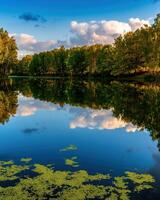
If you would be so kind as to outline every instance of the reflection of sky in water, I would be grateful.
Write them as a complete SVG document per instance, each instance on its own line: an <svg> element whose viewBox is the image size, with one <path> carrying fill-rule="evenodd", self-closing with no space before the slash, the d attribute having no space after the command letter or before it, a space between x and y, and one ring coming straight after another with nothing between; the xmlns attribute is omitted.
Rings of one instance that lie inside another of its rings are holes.
<svg viewBox="0 0 160 200"><path fill-rule="evenodd" d="M137 170L141 172L149 171L159 177L157 170L160 163L160 155L157 146L157 142L153 142L148 132L139 131L137 127L120 119L114 117L111 110L98 110L88 109L66 105L63 108L54 104L20 96L19 99L19 105L16 116L10 119L8 123L0 126L0 159L17 159L23 157L32 157L36 162L47 163L54 162L56 167L62 169L71 169L64 165L64 159L73 156L77 156L80 164L80 168L89 170L91 172L104 172L112 170L115 175L127 170ZM74 143L78 147L78 151L72 152L60 153L59 149Z"/></svg>
<svg viewBox="0 0 160 200"><path fill-rule="evenodd" d="M127 123L121 119L117 119L117 118L113 116L112 110L97 110L86 108L86 109L78 107L73 107L67 106L67 105L62 108L58 106L51 103L44 102L37 100L32 99L34 98L28 98L21 96L19 98L20 107L19 105L17 112L17 116L20 116L25 117L30 116L36 114L37 111L42 110L54 111L57 110L65 110L69 112L70 114L74 114L75 115L74 119L70 121L69 127L72 129L79 128L100 129L107 129L112 130L120 128L124 128L127 132L134 132L139 130L138 128L131 123Z"/></svg>
<svg viewBox="0 0 160 200"><path fill-rule="evenodd" d="M100 129L105 129L112 130L120 128L124 128L126 132L134 132L139 129L131 123L127 123L121 119L117 119L117 118L113 116L113 114L111 110L101 110L85 109L81 109L79 113L76 113L76 117L75 118L70 124L70 128L81 128Z"/></svg>

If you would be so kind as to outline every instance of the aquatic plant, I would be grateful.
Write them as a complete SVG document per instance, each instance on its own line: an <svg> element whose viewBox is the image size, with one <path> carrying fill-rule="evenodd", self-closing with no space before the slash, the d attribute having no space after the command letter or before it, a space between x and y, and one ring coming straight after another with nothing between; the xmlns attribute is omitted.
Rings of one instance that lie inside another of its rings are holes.
<svg viewBox="0 0 160 200"><path fill-rule="evenodd" d="M32 162L32 158L21 158L21 160L19 161L26 163L30 162L31 160Z"/></svg>
<svg viewBox="0 0 160 200"><path fill-rule="evenodd" d="M79 165L77 161L74 161L78 158L75 156L73 157L69 158L71 159L66 159L65 162L66 165L74 167L79 167Z"/></svg>
<svg viewBox="0 0 160 200"><path fill-rule="evenodd" d="M127 172L125 173L127 176L127 178L135 184L135 189L133 189L137 192L143 191L143 190L147 189L151 189L154 187L151 184L155 182L154 178L151 175L147 174L139 174L131 172Z"/></svg>
<svg viewBox="0 0 160 200"><path fill-rule="evenodd" d="M70 151L74 151L78 149L75 145L72 144L62 149L60 149L60 152Z"/></svg>
<svg viewBox="0 0 160 200"><path fill-rule="evenodd" d="M1 161L0 164L0 181L5 181L14 180L18 179L18 178L17 174L21 173L21 172L26 170L30 168L27 166L15 165L13 161Z"/></svg>
<svg viewBox="0 0 160 200"><path fill-rule="evenodd" d="M62 171L53 169L53 166L49 165L48 166L40 164L28 164L28 162L23 165L17 165L10 161L0 161L0 200L15 200L19 199L24 200L43 200L47 199L68 200L77 200L94 199L117 200L129 200L133 193L139 195L140 192L147 190L151 190L155 181L151 175L147 174L140 174L133 172L126 172L124 176L112 178L109 174L94 174L90 175L86 170L81 170L73 172L69 171ZM22 176L20 174L29 169L30 173L34 172L35 175ZM14 180L18 180L13 184L9 185L4 183L9 180ZM1 184L3 181L3 187ZM132 187L129 186L131 183Z"/></svg>

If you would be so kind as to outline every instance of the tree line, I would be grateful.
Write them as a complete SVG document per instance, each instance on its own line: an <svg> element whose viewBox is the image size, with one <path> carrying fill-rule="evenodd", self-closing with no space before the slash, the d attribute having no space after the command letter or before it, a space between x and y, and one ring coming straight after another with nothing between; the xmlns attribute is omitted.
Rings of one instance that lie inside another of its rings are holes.
<svg viewBox="0 0 160 200"><path fill-rule="evenodd" d="M118 37L112 45L102 45L98 44L89 46L76 47L68 49L65 49L63 46L54 50L45 52L37 53L33 55L28 55L24 57L18 61L17 54L17 46L15 41L13 37L9 36L8 32L0 28L0 75L20 75L47 76L107 76L114 76L143 73L155 73L160 72L160 14L158 14L154 22L151 26L146 26L133 32L129 32L122 36Z"/></svg>
<svg viewBox="0 0 160 200"><path fill-rule="evenodd" d="M74 76L97 75L107 76L105 75L116 76L126 74L134 74L146 72L152 73L156 72L160 72L160 14L158 14L152 26L146 26L133 32L129 32L122 36L118 37L113 45L102 45L98 44L89 46L76 47L68 49L65 49L63 46L57 49L51 51L43 52L30 56L28 55L20 60L18 64L15 69L15 74L24 75L30 75L41 76L45 75L52 76Z"/></svg>

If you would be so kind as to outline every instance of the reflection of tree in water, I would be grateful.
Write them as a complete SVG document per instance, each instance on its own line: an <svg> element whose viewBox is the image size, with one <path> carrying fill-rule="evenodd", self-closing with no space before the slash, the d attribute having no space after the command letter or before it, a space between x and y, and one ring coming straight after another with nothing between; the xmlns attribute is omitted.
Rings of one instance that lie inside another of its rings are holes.
<svg viewBox="0 0 160 200"><path fill-rule="evenodd" d="M4 124L4 123L8 121L10 117L16 114L17 107L18 105L18 101L17 92L13 91L11 88L12 86L10 80L1 80L0 87L0 123Z"/></svg>
<svg viewBox="0 0 160 200"><path fill-rule="evenodd" d="M29 79L18 79L13 81L13 86L26 96L32 96L37 99L54 103L58 103L62 106L66 104L83 107L88 107L96 109L112 109L115 117L120 118L126 122L130 122L134 125L138 127L143 129L147 129L151 134L154 139L159 139L160 129L160 114L160 86L149 86L141 84L142 85L114 82L108 83L101 81L86 81L70 79ZM7 97L11 99L10 100L9 108L15 103L8 93ZM8 106L7 101L4 104Z"/></svg>
<svg viewBox="0 0 160 200"><path fill-rule="evenodd" d="M113 82L110 84L106 84L102 82L95 81L81 81L56 79L56 80L41 79L37 79L29 82L30 88L30 92L32 92L33 97L38 99L60 104L67 103L65 104L75 105L83 107L87 107L99 109L103 108L104 109L113 108L114 114L117 117L122 117L125 121L130 122L130 121L134 124L140 126L138 127L146 128L153 133L154 136L160 132L159 116L160 106L160 87L153 88L155 87L146 88L148 87L138 87L134 84L122 84L118 82ZM23 94L25 88L21 88ZM24 83L20 86L25 85Z"/></svg>
<svg viewBox="0 0 160 200"><path fill-rule="evenodd" d="M88 107L96 109L113 109L114 116L122 119L144 129L145 128L149 130L153 138L159 140L160 128L159 122L160 100L160 87L139 86L141 85L113 82L108 84L103 82L66 80L59 79L55 80L40 79L34 80L23 80L19 79L13 81L13 84L4 82L0 84L0 123L4 123L9 120L10 116L15 114L18 103L16 90L19 90L23 95L50 102L62 105L65 103L76 106L84 107ZM99 174L100 175L90 175L85 171L80 171L72 172L52 170L48 167L41 165L33 165L34 172L38 173L37 176L30 179L25 177L20 179L16 176L20 171L28 170L29 166L24 165L18 166L12 163L5 163L1 162L0 167L3 172L0 177L0 182L7 181L18 181L18 184L12 187L0 187L0 199L15 199L24 197L24 199L34 199L32 195L35 195L35 199L44 199L49 196L61 199L70 199L72 193L73 198L79 196L84 197L80 199L87 199L86 196L92 199L101 199L105 198L116 199L122 195L122 199L130 199L129 196L133 196L151 188L154 181L151 176L132 173L127 173L122 177L116 177L112 179L112 184L107 185L107 187L102 184L94 185L95 181L101 181L105 176L108 180L108 176ZM129 183L136 185L131 190L128 186ZM71 161L72 160L68 160L70 165ZM75 149L72 145L71 149ZM60 187L61 192L58 191Z"/></svg>
<svg viewBox="0 0 160 200"><path fill-rule="evenodd" d="M121 116L123 120L127 122L131 122L132 124L142 128L142 129L146 129L150 132L153 139L159 139L160 135L160 114L159 116L160 110L160 87L153 87L143 86L132 84L122 84L124 85L117 83L113 84L114 89L115 87L114 99L112 102L114 115L117 117Z"/></svg>

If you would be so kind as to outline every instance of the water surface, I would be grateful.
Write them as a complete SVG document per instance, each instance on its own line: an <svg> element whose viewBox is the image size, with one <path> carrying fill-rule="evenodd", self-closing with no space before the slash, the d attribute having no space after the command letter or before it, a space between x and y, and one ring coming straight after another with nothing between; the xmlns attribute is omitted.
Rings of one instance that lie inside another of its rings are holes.
<svg viewBox="0 0 160 200"><path fill-rule="evenodd" d="M32 158L32 162L44 164L54 163L55 169L76 171L82 169L87 171L92 174L99 173L108 173L114 176L121 176L127 171L139 173L150 173L156 180L160 180L160 173L159 169L160 165L159 138L160 124L159 126L160 100L160 89L159 85L128 83L121 83L114 81L110 82L65 80L57 79L13 79L11 80L2 80L0 88L0 108L1 112L0 117L0 160L14 160L17 164L21 158ZM66 159L76 157L77 166L66 165ZM62 150L71 145L76 146L75 150Z"/></svg>

